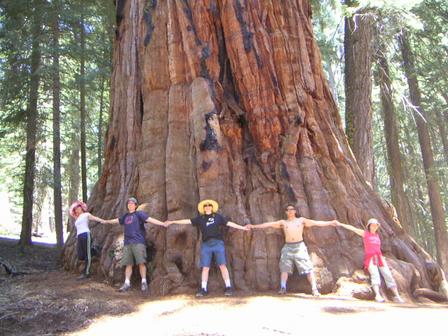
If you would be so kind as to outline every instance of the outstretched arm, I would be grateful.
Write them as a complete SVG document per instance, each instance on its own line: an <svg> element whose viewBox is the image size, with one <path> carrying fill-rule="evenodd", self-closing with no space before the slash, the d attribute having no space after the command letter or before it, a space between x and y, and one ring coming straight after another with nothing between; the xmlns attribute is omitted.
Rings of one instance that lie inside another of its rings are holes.
<svg viewBox="0 0 448 336"><path fill-rule="evenodd" d="M150 217L149 216L146 220L147 223L151 223L157 225L163 226L165 227L167 226L166 223L160 221L154 218Z"/></svg>
<svg viewBox="0 0 448 336"><path fill-rule="evenodd" d="M284 224L284 220L280 220L278 221L271 222L267 222L260 224L249 224L245 226L249 228L250 229L262 229L270 227L277 228L282 228L283 224Z"/></svg>
<svg viewBox="0 0 448 336"><path fill-rule="evenodd" d="M105 223L105 220L101 218L95 216L89 213L88 218L90 220L95 221L101 223Z"/></svg>
<svg viewBox="0 0 448 336"><path fill-rule="evenodd" d="M106 224L119 224L119 219L117 218L113 219L105 220L101 223Z"/></svg>
<svg viewBox="0 0 448 336"><path fill-rule="evenodd" d="M305 218L303 218L303 223L304 221L305 226L309 227L312 226L328 226L332 225L333 226L337 226L337 222L336 220L328 221L317 221Z"/></svg>
<svg viewBox="0 0 448 336"><path fill-rule="evenodd" d="M364 237L364 235L365 231L357 228L351 225L346 224L338 222L337 221L337 226L342 227L355 233L363 237Z"/></svg>
<svg viewBox="0 0 448 336"><path fill-rule="evenodd" d="M173 224L182 224L180 225L192 224L191 220L189 219L183 219L179 220L171 220L171 221L169 220L165 222L166 226Z"/></svg>
<svg viewBox="0 0 448 336"><path fill-rule="evenodd" d="M233 228L246 231L250 231L249 227L245 226L242 226L233 222L229 221L228 221L226 225Z"/></svg>

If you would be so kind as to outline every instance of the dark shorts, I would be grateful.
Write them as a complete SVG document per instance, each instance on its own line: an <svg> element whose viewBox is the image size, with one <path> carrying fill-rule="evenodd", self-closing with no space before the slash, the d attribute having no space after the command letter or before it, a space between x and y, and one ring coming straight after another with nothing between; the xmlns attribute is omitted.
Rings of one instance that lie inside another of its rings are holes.
<svg viewBox="0 0 448 336"><path fill-rule="evenodd" d="M224 244L223 240L214 239L210 239L205 242L202 242L200 254L201 256L201 267L210 267L213 255L215 256L216 263L220 266L226 264L226 260Z"/></svg>
<svg viewBox="0 0 448 336"><path fill-rule="evenodd" d="M125 266L129 265L140 264L146 263L146 259L147 255L146 250L146 246L143 244L127 244L129 245L124 245L123 251L123 255L121 261L121 266Z"/></svg>

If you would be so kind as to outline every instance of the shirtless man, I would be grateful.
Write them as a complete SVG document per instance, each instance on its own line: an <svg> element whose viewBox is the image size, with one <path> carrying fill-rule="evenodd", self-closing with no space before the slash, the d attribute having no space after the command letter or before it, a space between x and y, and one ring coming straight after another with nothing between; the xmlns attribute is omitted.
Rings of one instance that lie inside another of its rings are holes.
<svg viewBox="0 0 448 336"><path fill-rule="evenodd" d="M299 274L306 274L308 280L311 286L313 296L320 296L313 270L313 266L308 253L307 248L303 240L303 227L337 225L337 221L315 221L302 217L296 218L296 208L289 203L286 208L287 220L282 220L255 225L251 224L245 226L251 229L262 229L270 227L277 228L282 228L285 236L285 244L282 249L281 254L281 258L279 263L281 275L281 281L279 294L286 294L286 286L288 275L293 273L295 263L298 270Z"/></svg>

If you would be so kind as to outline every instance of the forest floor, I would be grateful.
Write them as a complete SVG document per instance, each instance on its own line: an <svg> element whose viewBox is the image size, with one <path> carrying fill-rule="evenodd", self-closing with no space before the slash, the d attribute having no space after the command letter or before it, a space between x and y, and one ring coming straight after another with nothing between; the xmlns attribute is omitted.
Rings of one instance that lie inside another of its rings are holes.
<svg viewBox="0 0 448 336"><path fill-rule="evenodd" d="M447 334L448 305L434 304L382 304L327 295L316 298L305 294L297 293L279 297L274 292L248 295L237 294L229 298L219 293L198 300L192 295L172 296L160 298L142 295L138 288L126 293L118 293L116 288L96 277L81 281L76 280L77 275L63 270L59 264L59 251L51 245L38 244L21 253L17 246L17 241L0 238L0 256L16 266L17 271L27 273L12 277L0 269L0 335L115 335L138 334L191 336L196 335L302 335L306 333L337 335L377 335L395 332L405 335Z"/></svg>

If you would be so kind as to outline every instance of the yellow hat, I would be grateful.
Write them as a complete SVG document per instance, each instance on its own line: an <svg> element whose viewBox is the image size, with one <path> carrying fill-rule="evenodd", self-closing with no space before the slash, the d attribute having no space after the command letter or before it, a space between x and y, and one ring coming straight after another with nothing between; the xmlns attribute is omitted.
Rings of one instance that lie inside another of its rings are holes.
<svg viewBox="0 0 448 336"><path fill-rule="evenodd" d="M198 203L198 210L201 215L203 215L205 214L204 207L206 204L211 204L212 206L212 213L216 213L218 211L219 207L218 203L216 201L212 200L202 200L202 201Z"/></svg>

